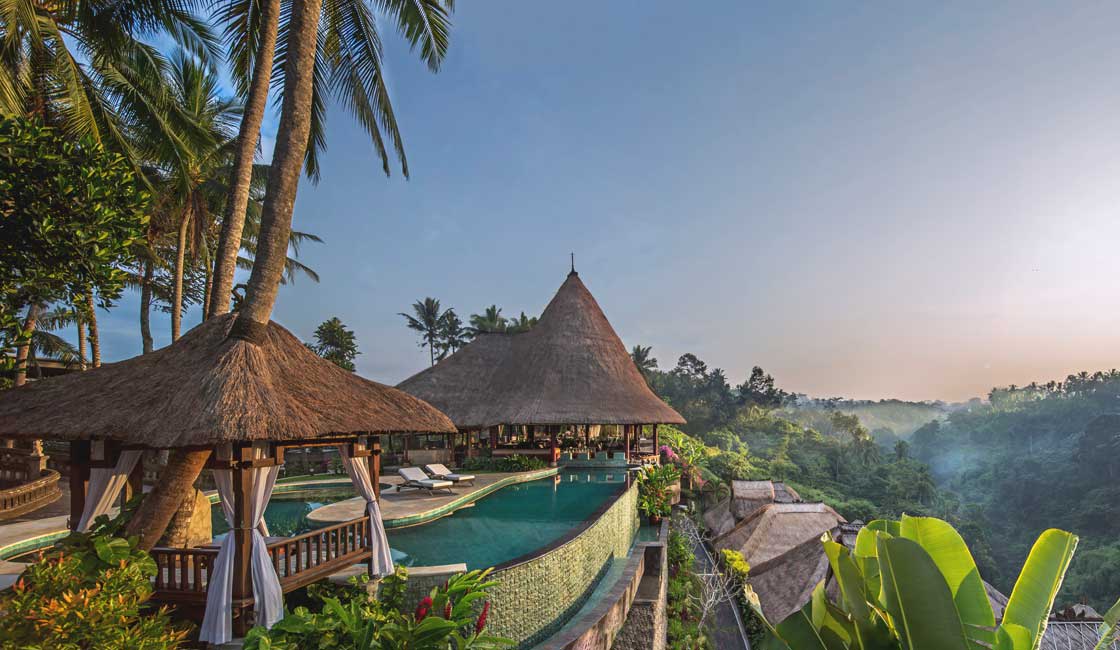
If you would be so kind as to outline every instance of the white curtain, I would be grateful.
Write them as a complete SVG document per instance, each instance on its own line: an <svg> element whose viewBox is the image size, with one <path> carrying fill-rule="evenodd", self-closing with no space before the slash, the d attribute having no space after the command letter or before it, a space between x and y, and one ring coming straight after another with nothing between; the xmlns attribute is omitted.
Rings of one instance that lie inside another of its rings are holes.
<svg viewBox="0 0 1120 650"><path fill-rule="evenodd" d="M370 475L368 464L361 459L351 458L349 445L339 445L340 455L345 469L359 495L366 500L371 527L371 544L372 550L371 575L375 578L393 573L394 566L390 549L382 520L380 509Z"/></svg>
<svg viewBox="0 0 1120 650"><path fill-rule="evenodd" d="M126 450L121 452L115 467L97 467L91 468L85 503L77 528L78 532L86 532L97 517L109 513L121 491L142 454L141 450Z"/></svg>
<svg viewBox="0 0 1120 650"><path fill-rule="evenodd" d="M251 485L249 496L252 547L250 562L257 624L270 628L283 616L283 596L277 575L268 555L264 537L267 533L263 516L279 471L278 465L245 470L250 476ZM229 642L232 638L232 599L234 536L234 509L233 472L229 470L214 470L213 473L220 497L224 514L231 529L223 541L210 573L205 613L200 632L200 640L217 645ZM268 450L254 449L254 458L264 457Z"/></svg>

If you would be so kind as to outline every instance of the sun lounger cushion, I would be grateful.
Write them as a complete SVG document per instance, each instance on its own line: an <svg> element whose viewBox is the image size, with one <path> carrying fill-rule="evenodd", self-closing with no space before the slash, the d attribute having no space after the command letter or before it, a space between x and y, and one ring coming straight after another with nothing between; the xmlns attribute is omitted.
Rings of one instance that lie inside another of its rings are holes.
<svg viewBox="0 0 1120 650"><path fill-rule="evenodd" d="M439 463L426 465L424 469L430 474L455 482L466 481L472 481L476 478L475 475L453 473L445 466Z"/></svg>
<svg viewBox="0 0 1120 650"><path fill-rule="evenodd" d="M413 467L407 468L400 468L397 473L408 482L415 485L420 485L426 488L435 489L450 488L454 483L449 480L433 479L427 476L420 468Z"/></svg>

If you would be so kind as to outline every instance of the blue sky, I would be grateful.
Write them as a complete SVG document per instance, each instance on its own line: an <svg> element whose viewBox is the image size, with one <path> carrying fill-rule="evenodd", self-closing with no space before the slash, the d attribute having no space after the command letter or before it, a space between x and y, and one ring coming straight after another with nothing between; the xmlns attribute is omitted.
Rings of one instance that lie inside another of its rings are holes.
<svg viewBox="0 0 1120 650"><path fill-rule="evenodd" d="M539 313L563 280L571 250L583 278L627 345L650 344L664 368L691 351L739 381L758 363L788 389L823 396L963 399L992 387L1118 365L1116 244L1120 230L1120 86L1118 82L1120 5L1113 3L750 3L730 0L689 5L649 0L642 2L459 2L447 64L433 76L396 37L386 38L394 100L407 148L413 178L385 178L361 131L342 108L330 113L322 182L301 185L294 224L327 240L306 248L302 260L322 274L321 285L302 280L283 289L273 318L306 340L323 319L339 315L359 336L359 373L392 384L425 366L428 356L397 314L419 298L433 295L465 316L495 302L508 314ZM140 353L136 298L129 295L103 319L106 359L120 359ZM169 320L160 313L154 321L160 346L169 340Z"/></svg>

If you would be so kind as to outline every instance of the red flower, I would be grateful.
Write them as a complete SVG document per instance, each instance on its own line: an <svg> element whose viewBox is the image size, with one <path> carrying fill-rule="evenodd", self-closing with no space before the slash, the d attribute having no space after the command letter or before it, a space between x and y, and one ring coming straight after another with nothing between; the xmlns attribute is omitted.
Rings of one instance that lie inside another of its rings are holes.
<svg viewBox="0 0 1120 650"><path fill-rule="evenodd" d="M429 596L425 596L419 603L415 612L415 618L416 622L422 621L428 614L432 605L432 598Z"/></svg>
<svg viewBox="0 0 1120 650"><path fill-rule="evenodd" d="M451 618L452 612L453 606L452 608L452 603L449 598L445 606L444 613L444 618L448 620L452 619Z"/></svg>
<svg viewBox="0 0 1120 650"><path fill-rule="evenodd" d="M475 627L475 632L476 636L480 634L484 628L486 623L490 607L490 603L488 600L484 605Z"/></svg>

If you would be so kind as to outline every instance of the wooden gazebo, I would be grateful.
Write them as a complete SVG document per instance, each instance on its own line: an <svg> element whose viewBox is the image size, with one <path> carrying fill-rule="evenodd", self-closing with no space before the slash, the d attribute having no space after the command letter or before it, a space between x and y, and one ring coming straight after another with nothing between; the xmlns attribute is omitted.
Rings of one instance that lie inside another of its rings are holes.
<svg viewBox="0 0 1120 650"><path fill-rule="evenodd" d="M226 481L232 542L232 630L241 633L253 622L254 581L250 565L265 562L253 545L262 541L268 563L275 571L280 590L285 593L376 555L388 556L388 548L378 548L380 524L365 517L292 538L263 538L254 532L260 525L260 492L275 481L275 472L262 478L261 471L281 465L286 448L338 444L346 462L363 479L371 512L375 511L379 471L379 434L456 431L451 420L430 405L397 389L363 379L318 357L281 326L234 328L236 314L209 319L166 348L94 370L48 379L0 394L0 437L71 441L71 528L107 508L129 476L134 490L140 489L139 449L211 449L210 466ZM186 613L200 614L206 605L219 547L157 548L152 551L160 569L156 582L156 599L178 605ZM85 501L92 471L99 482L93 506Z"/></svg>
<svg viewBox="0 0 1120 650"><path fill-rule="evenodd" d="M557 459L557 434L567 426L587 437L595 426L618 425L624 430L623 452L630 458L633 439L643 426L651 424L656 454L657 424L684 424L683 417L653 393L590 292L573 269L532 329L521 333L484 333L446 359L400 383L397 387L428 402L448 415L462 433L489 431L491 447L496 447L499 428L518 428L529 439L542 432L549 436L551 461Z"/></svg>

